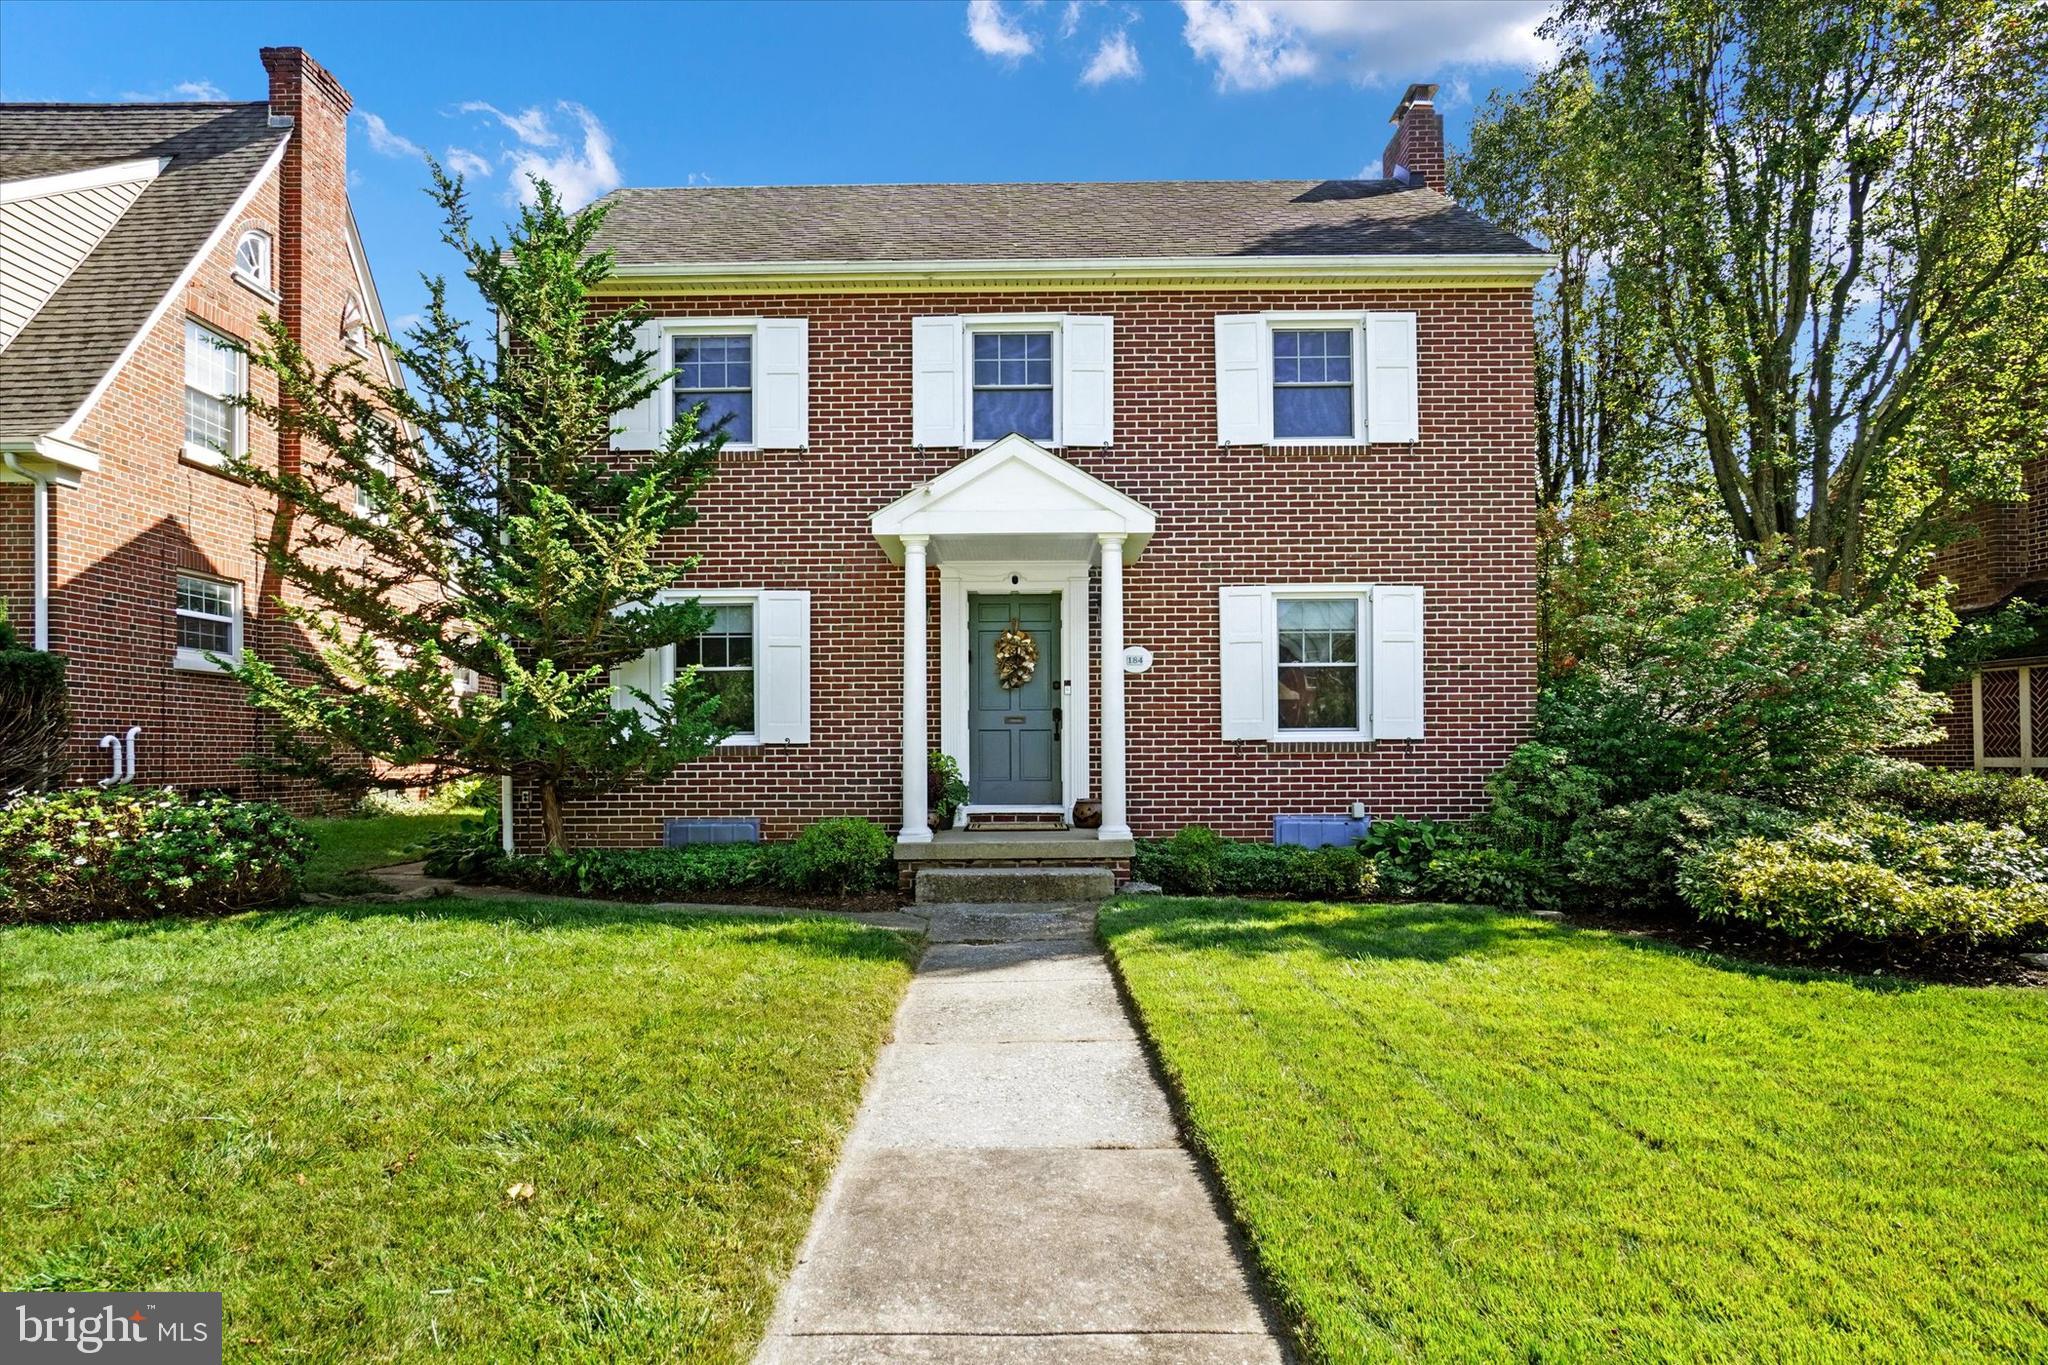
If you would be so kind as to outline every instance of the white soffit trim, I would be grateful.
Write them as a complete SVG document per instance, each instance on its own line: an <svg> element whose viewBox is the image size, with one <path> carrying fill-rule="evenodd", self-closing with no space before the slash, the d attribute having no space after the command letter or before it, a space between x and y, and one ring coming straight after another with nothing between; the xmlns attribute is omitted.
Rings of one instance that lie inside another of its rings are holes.
<svg viewBox="0 0 2048 1365"><path fill-rule="evenodd" d="M0 182L0 203L10 203L41 197L130 183L137 180L153 180L169 163L169 157L149 157L59 174L29 177Z"/></svg>
<svg viewBox="0 0 2048 1365"><path fill-rule="evenodd" d="M917 283L962 278L985 279L1058 277L1074 279L1111 280L1162 276L1227 280L1248 276L1401 280L1415 278L1534 282L1555 266L1558 257L1547 253L1449 253L1318 256L1252 255L1217 257L990 259L933 261L875 261L853 260L618 263L610 278L620 281L663 279L685 280L772 277L828 279L868 278Z"/></svg>
<svg viewBox="0 0 2048 1365"><path fill-rule="evenodd" d="M1037 536L1064 537L1112 534L1125 536L1124 561L1136 562L1157 527L1153 511L1019 434L1011 434L962 461L935 478L915 487L871 516L871 530L893 563L902 563L904 536L922 536L933 539L995 536L1010 540Z"/></svg>
<svg viewBox="0 0 2048 1365"><path fill-rule="evenodd" d="M9 474L17 471L34 477L46 477L64 486L76 487L79 475L98 472L101 458L96 450L73 441L47 435L28 440L0 443L0 452L11 457L7 467L0 467L0 482L16 482Z"/></svg>
<svg viewBox="0 0 2048 1365"><path fill-rule="evenodd" d="M260 190L276 174L291 140L289 135L281 141L219 221L111 365L103 373L75 412L51 434L67 439L74 438L81 423L140 348L153 329L181 299L200 268L226 237L241 221Z"/></svg>

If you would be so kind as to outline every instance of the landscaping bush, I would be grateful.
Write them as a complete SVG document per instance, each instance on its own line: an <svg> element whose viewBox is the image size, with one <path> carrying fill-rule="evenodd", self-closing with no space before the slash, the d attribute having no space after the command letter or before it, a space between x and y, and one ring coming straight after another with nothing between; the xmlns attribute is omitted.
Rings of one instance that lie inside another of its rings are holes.
<svg viewBox="0 0 2048 1365"><path fill-rule="evenodd" d="M1188 826L1166 841L1139 841L1134 855L1133 873L1137 880L1152 882L1170 893L1199 896L1222 895L1348 901L1373 896L1378 889L1378 872L1372 860L1355 848L1338 846L1313 849L1226 840L1204 826Z"/></svg>
<svg viewBox="0 0 2048 1365"><path fill-rule="evenodd" d="M1565 749L1530 742L1515 749L1504 766L1487 779L1493 801L1480 823L1486 842L1549 862L1560 859L1569 837L1579 821L1603 808L1603 782L1595 772L1574 762Z"/></svg>
<svg viewBox="0 0 2048 1365"><path fill-rule="evenodd" d="M1557 908L1561 900L1558 874L1553 861L1529 850L1507 849L1480 843L1470 843L1465 846L1447 849L1431 859L1421 886L1422 893L1440 899L1492 906L1514 912Z"/></svg>
<svg viewBox="0 0 2048 1365"><path fill-rule="evenodd" d="M2012 825L2039 839L2048 840L2048 779L1979 772L1941 769L1895 760L1874 761L1860 776L1854 791L1862 800L1924 819L1940 821L1968 820L1990 825Z"/></svg>
<svg viewBox="0 0 2048 1365"><path fill-rule="evenodd" d="M1374 861L1381 881L1392 895L1417 895L1426 880L1430 861L1441 852L1466 845L1470 837L1465 826L1453 823L1400 817L1374 819L1356 848Z"/></svg>
<svg viewBox="0 0 2048 1365"><path fill-rule="evenodd" d="M1678 873L1682 860L1743 836L1779 837L1791 832L1802 817L1782 807L1721 792L1688 790L1648 798L1602 811L1580 820L1564 848L1563 865L1569 882L1601 899L1605 906L1633 910L1668 910L1678 904Z"/></svg>
<svg viewBox="0 0 2048 1365"><path fill-rule="evenodd" d="M25 796L0 809L0 920L38 922L147 917L177 913L214 913L278 902L293 893L313 845L301 827L278 807L214 797L186 797L166 789L118 787L112 789L84 788L43 796Z"/></svg>
<svg viewBox="0 0 2048 1365"><path fill-rule="evenodd" d="M810 826L787 848L776 871L782 885L799 892L840 895L861 894L882 888L891 870L893 843L888 833L875 822L855 818L824 819Z"/></svg>
<svg viewBox="0 0 2048 1365"><path fill-rule="evenodd" d="M56 654L21 647L0 608L0 799L18 791L41 792L60 784L68 769L66 746L69 721L65 680L66 659Z"/></svg>
<svg viewBox="0 0 2048 1365"><path fill-rule="evenodd" d="M497 865L504 857L499 817L493 809L485 817L466 819L454 830L433 837L425 841L424 871L431 876L451 877L464 882L483 882L491 880Z"/></svg>
<svg viewBox="0 0 2048 1365"><path fill-rule="evenodd" d="M501 854L480 868L480 874L493 882L539 892L640 901L686 899L763 889L773 883L772 873L784 846L759 844L706 844L654 849L591 848L506 857Z"/></svg>

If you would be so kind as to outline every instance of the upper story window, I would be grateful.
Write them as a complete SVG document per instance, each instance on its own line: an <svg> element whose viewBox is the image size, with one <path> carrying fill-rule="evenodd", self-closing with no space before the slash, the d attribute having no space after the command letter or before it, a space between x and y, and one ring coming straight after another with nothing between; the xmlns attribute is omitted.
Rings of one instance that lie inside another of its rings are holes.
<svg viewBox="0 0 2048 1365"><path fill-rule="evenodd" d="M972 354L972 439L977 442L994 441L1013 432L1041 442L1052 442L1054 435L1055 386L1052 331L976 331L971 332Z"/></svg>
<svg viewBox="0 0 2048 1365"><path fill-rule="evenodd" d="M221 667L211 655L239 664L241 649L241 585L190 573L179 573L176 580L175 612L177 633L174 663L176 667L217 672Z"/></svg>
<svg viewBox="0 0 2048 1365"><path fill-rule="evenodd" d="M1272 335L1273 357L1272 429L1276 439L1353 439L1356 434L1353 352L1354 330L1276 328Z"/></svg>
<svg viewBox="0 0 2048 1365"><path fill-rule="evenodd" d="M718 700L718 723L736 737L752 736L756 731L755 685L755 608L751 602L728 602L712 606L713 620L709 630L676 646L675 664L678 669L692 665L699 669L699 680Z"/></svg>
<svg viewBox="0 0 2048 1365"><path fill-rule="evenodd" d="M345 301L341 316L339 334L341 339L348 347L365 355L369 354L369 325L367 315L360 298L352 293Z"/></svg>
<svg viewBox="0 0 2048 1365"><path fill-rule="evenodd" d="M273 290L273 267L272 240L269 233L260 229L250 229L244 232L237 245L234 258L233 273L240 280L267 294Z"/></svg>
<svg viewBox="0 0 2048 1365"><path fill-rule="evenodd" d="M235 342L192 319L186 320L185 371L185 458L216 467L243 453L246 413L231 402L246 392L244 359Z"/></svg>
<svg viewBox="0 0 2048 1365"><path fill-rule="evenodd" d="M754 338L751 333L678 335L673 338L673 411L679 415L702 403L697 428L701 434L723 431L731 444L754 445Z"/></svg>

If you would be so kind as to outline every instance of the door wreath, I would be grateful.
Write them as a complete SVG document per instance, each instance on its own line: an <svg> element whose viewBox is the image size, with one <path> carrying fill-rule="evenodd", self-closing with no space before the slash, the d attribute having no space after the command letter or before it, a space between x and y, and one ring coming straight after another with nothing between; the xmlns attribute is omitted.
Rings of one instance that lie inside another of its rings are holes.
<svg viewBox="0 0 2048 1365"><path fill-rule="evenodd" d="M1014 621L998 639L995 646L995 664L998 683L1004 690L1016 690L1027 684L1033 677L1038 659L1038 648L1032 636Z"/></svg>

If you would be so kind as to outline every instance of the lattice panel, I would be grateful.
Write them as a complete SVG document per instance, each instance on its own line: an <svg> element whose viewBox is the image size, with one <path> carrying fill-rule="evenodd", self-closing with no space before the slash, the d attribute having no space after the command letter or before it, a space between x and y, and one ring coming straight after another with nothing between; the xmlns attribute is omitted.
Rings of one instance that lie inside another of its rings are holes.
<svg viewBox="0 0 2048 1365"><path fill-rule="evenodd" d="M1981 676L1981 698L1983 754L1986 758L2018 758L2020 751L2018 672L2012 669L1986 670Z"/></svg>
<svg viewBox="0 0 2048 1365"><path fill-rule="evenodd" d="M2029 669L2031 700L2031 770L2037 774L2048 774L2048 666L2036 665Z"/></svg>

